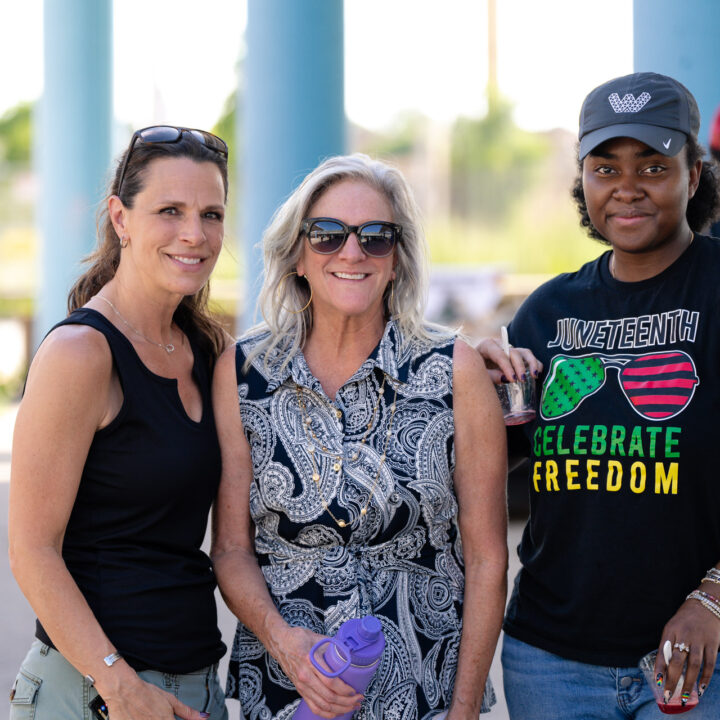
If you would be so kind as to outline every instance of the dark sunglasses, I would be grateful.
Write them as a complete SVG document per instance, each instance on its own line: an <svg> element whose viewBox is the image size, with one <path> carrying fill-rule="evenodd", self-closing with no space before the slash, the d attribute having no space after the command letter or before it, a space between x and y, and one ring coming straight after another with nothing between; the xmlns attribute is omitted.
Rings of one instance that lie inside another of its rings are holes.
<svg viewBox="0 0 720 720"><path fill-rule="evenodd" d="M118 184L117 195L120 195L124 178L130 157L135 146L139 142L153 144L161 143L169 144L179 142L185 133L191 135L196 141L225 158L228 158L228 146L222 139L211 133L202 130L165 125L147 127L134 132L127 151L121 171Z"/></svg>
<svg viewBox="0 0 720 720"><path fill-rule="evenodd" d="M402 237L402 227L394 223L382 221L370 221L358 226L348 225L336 219L330 218L309 218L302 221L302 232L307 236L311 249L320 254L333 254L341 249L351 233L355 233L359 244L364 253L369 256L378 258L385 257L391 254L396 244Z"/></svg>

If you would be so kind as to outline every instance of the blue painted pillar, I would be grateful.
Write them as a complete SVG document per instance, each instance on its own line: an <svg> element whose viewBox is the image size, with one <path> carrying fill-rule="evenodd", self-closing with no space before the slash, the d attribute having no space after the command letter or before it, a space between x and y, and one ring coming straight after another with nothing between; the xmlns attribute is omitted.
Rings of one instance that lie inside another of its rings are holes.
<svg viewBox="0 0 720 720"><path fill-rule="evenodd" d="M244 297L240 311L244 329L254 323L256 301L262 279L262 257L257 245L275 210L308 172L328 156L343 153L345 148L343 33L343 1L337 0L248 0L246 39L247 53L245 63L246 90L238 108L238 117L242 117L243 148L241 241L246 259Z"/></svg>
<svg viewBox="0 0 720 720"><path fill-rule="evenodd" d="M41 239L39 292L34 329L35 347L50 327L66 315L67 292L80 271L80 261L94 248L96 233L96 211L104 193L104 186L111 159L112 81L112 0L44 0L44 91L37 118L38 142L38 167L41 179L40 221Z"/></svg>
<svg viewBox="0 0 720 720"><path fill-rule="evenodd" d="M634 0L633 16L634 52L634 71L653 71L674 77L688 87L697 100L701 116L700 142L707 148L710 123L715 110L720 104L720 1L711 0Z"/></svg>

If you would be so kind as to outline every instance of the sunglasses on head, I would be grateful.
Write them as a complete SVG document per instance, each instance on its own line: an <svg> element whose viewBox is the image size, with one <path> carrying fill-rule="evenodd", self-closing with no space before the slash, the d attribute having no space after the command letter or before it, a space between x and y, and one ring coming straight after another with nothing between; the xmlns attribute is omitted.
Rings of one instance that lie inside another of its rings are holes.
<svg viewBox="0 0 720 720"><path fill-rule="evenodd" d="M360 247L365 254L372 257L385 257L391 254L396 244L402 237L402 227L394 223L383 221L370 221L357 226L346 224L339 220L332 218L309 218L302 221L302 233L306 235L312 250L320 254L332 254L339 251L343 246L351 233L355 233Z"/></svg>
<svg viewBox="0 0 720 720"><path fill-rule="evenodd" d="M203 130L165 125L147 127L134 132L127 151L121 171L118 184L117 195L120 195L129 160L134 148L137 143L154 144L170 144L179 142L186 133L193 137L196 141L225 158L228 158L228 146L222 139L215 135Z"/></svg>

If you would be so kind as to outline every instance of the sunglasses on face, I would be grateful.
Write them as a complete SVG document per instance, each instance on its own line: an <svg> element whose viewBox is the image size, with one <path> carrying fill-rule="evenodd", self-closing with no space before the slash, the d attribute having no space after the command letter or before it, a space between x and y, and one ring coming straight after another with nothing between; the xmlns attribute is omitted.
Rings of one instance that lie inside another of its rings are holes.
<svg viewBox="0 0 720 720"><path fill-rule="evenodd" d="M129 160L134 148L137 143L156 144L170 144L179 142L186 133L190 135L199 143L227 159L228 155L228 146L222 139L211 133L202 130L165 125L147 127L136 131L132 136L119 178L117 194L120 195Z"/></svg>
<svg viewBox="0 0 720 720"><path fill-rule="evenodd" d="M336 219L330 218L307 218L302 223L302 233L307 237L312 250L320 254L332 254L339 251L343 246L351 233L355 233L360 247L366 255L378 258L385 257L391 254L397 242L401 241L402 233L402 227L394 223L382 221L370 221L358 226L348 225Z"/></svg>

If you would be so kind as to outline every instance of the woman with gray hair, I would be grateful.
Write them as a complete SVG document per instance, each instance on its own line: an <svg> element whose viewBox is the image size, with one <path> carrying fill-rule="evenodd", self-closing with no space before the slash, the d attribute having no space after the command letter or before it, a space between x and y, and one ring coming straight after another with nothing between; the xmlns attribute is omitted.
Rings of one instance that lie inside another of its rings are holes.
<svg viewBox="0 0 720 720"><path fill-rule="evenodd" d="M248 332L221 357L215 374L214 393L223 469L214 525L213 560L223 597L240 620L231 659L228 689L248 718L291 718L302 696L315 714L329 718L360 708L359 718L470 718L488 710L495 699L487 677L499 631L506 594L505 432L497 398L478 354L451 332L422 322L426 276L426 247L413 195L398 170L362 155L331 158L314 170L278 211L263 238L265 279L259 302L266 322ZM308 661L309 648L348 619L372 614L381 621L386 643L378 671L363 696L339 679L325 677Z"/></svg>

